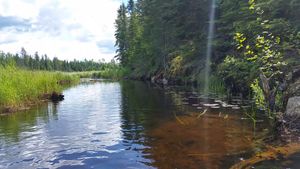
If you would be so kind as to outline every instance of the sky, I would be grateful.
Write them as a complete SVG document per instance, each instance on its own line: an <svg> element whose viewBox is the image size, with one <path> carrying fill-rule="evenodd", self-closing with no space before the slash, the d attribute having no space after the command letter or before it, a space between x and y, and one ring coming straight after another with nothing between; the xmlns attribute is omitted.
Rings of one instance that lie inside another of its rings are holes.
<svg viewBox="0 0 300 169"><path fill-rule="evenodd" d="M0 51L14 53L19 53L22 46L30 54L34 54L37 50L39 54L47 54L49 58L57 57L62 60L72 60L74 59L81 60L85 59L98 61L104 59L109 62L115 55L115 41L114 37L115 27L114 23L117 16L117 10L121 4L121 0L0 0Z"/></svg>

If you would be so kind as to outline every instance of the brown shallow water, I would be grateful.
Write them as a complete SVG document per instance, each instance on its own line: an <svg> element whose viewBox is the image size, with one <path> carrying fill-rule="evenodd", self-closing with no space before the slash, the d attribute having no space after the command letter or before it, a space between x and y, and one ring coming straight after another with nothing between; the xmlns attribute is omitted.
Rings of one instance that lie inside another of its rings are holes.
<svg viewBox="0 0 300 169"><path fill-rule="evenodd" d="M270 124L263 116L259 116L260 122L254 127L252 122L245 115L243 105L248 107L249 103L236 99L229 101L219 98L209 99L209 104L219 104L207 109L203 104L205 100L197 90L183 89L177 87L165 89L145 83L129 81L125 82L106 82L84 83L64 91L65 100L59 103L49 103L45 105L33 108L25 112L21 112L5 116L0 116L0 168L97 168L112 169L125 168L132 169L149 168L172 169L230 168L234 164L251 156L262 148L261 140L270 134ZM222 108L220 101L235 105L235 107ZM290 160L293 167L298 165L295 160L296 156ZM270 167L270 163L266 162L261 165ZM202 114L206 109L206 113Z"/></svg>
<svg viewBox="0 0 300 169"><path fill-rule="evenodd" d="M153 164L161 168L220 168L224 162L223 160L227 157L243 154L248 151L251 151L255 146L253 138L252 127L241 123L238 116L233 116L226 119L222 116L216 115L204 115L198 119L196 115L192 116L188 116L178 117L183 124L177 121L173 121L167 122L156 129L149 132L149 135L155 139L150 144L151 149L148 151L152 153L152 158L157 160Z"/></svg>

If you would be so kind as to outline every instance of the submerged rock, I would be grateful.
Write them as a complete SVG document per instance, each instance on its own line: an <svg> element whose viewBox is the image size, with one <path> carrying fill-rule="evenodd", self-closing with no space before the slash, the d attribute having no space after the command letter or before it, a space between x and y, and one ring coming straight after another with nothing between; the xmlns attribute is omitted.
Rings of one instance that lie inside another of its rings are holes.
<svg viewBox="0 0 300 169"><path fill-rule="evenodd" d="M203 106L208 107L216 107L220 105L218 104L203 104Z"/></svg>
<svg viewBox="0 0 300 169"><path fill-rule="evenodd" d="M225 103L222 103L222 107L227 108L237 107L237 105L233 105Z"/></svg>
<svg viewBox="0 0 300 169"><path fill-rule="evenodd" d="M244 109L252 108L251 107L251 106L240 106Z"/></svg>
<svg viewBox="0 0 300 169"><path fill-rule="evenodd" d="M151 82L154 83L165 85L168 85L169 82L168 79L165 78L163 73L161 73L157 75L150 78Z"/></svg>
<svg viewBox="0 0 300 169"><path fill-rule="evenodd" d="M295 96L297 97L293 97L289 98L286 109L286 115L291 116L300 116L300 96Z"/></svg>
<svg viewBox="0 0 300 169"><path fill-rule="evenodd" d="M235 106L231 108L234 110L239 110L240 108L241 107L237 107Z"/></svg>
<svg viewBox="0 0 300 169"><path fill-rule="evenodd" d="M168 81L165 77L164 79L163 77L162 82L163 85L167 85L168 83Z"/></svg>
<svg viewBox="0 0 300 169"><path fill-rule="evenodd" d="M189 105L189 103L187 102L182 102L183 105Z"/></svg>

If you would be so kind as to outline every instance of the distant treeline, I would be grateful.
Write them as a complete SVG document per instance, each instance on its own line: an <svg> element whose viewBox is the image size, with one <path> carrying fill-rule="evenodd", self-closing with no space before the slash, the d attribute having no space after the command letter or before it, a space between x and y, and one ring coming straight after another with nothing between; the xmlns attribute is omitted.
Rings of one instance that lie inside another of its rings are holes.
<svg viewBox="0 0 300 169"><path fill-rule="evenodd" d="M14 66L31 70L37 70L58 71L73 72L73 71L77 72L86 71L93 71L104 70L108 68L112 68L117 66L117 64L116 64L113 59L110 63L100 62L96 62L93 60L86 60L82 61L74 60L72 61L60 60L56 57L55 56L52 60L46 55L39 55L37 51L33 56L28 54L24 48L22 48L20 54L15 54L0 52L0 66L14 65Z"/></svg>

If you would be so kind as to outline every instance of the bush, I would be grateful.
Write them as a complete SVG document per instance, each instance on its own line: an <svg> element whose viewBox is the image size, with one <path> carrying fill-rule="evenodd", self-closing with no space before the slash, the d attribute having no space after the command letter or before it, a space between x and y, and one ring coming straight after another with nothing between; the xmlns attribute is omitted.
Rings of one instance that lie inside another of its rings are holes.
<svg viewBox="0 0 300 169"><path fill-rule="evenodd" d="M259 85L259 83L258 79L255 79L253 83L250 86L252 90L253 94L253 98L255 101L256 106L259 106L257 107L263 110L267 110L265 98L263 92L263 91Z"/></svg>

